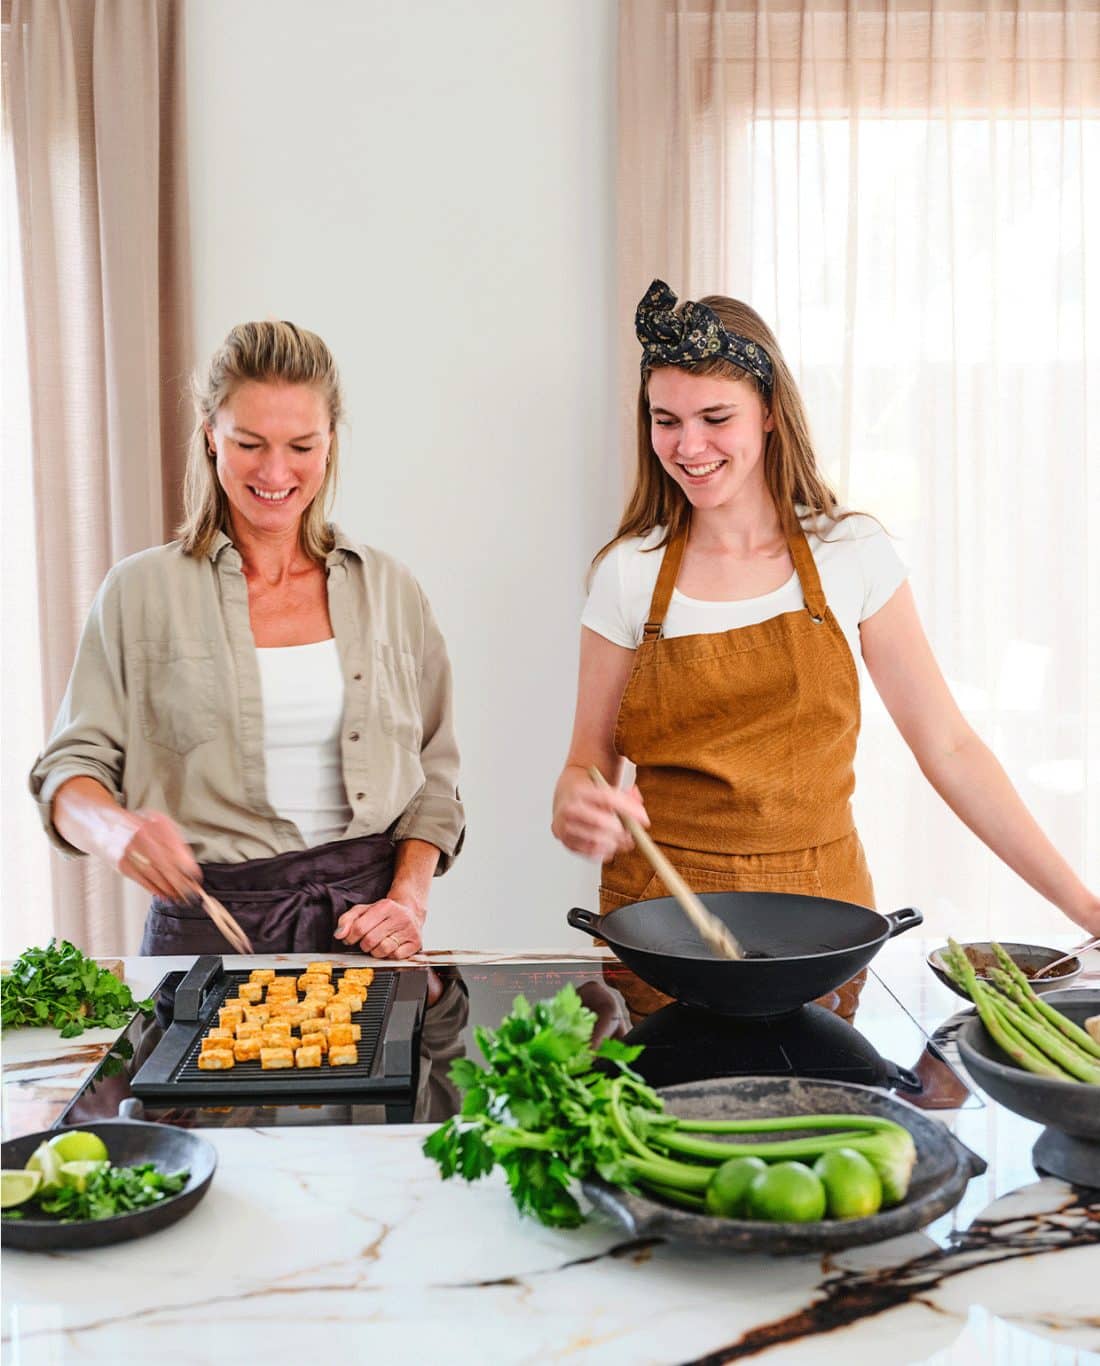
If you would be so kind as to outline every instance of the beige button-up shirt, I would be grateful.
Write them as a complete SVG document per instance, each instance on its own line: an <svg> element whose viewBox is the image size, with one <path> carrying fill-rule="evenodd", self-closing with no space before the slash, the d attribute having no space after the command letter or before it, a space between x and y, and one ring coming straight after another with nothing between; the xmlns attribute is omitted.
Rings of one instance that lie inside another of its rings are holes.
<svg viewBox="0 0 1100 1366"><path fill-rule="evenodd" d="M207 558L189 557L175 542L126 558L111 570L95 598L51 737L29 776L47 832L64 853L78 853L57 833L50 816L51 800L61 784L78 774L98 779L125 807L160 809L176 822L200 862L235 862L271 856L306 847L296 826L277 815L267 798L261 684L240 554L223 534ZM457 789L459 758L453 727L451 671L444 642L421 588L406 567L376 549L355 545L337 530L335 547L325 560L328 606L345 681L341 760L351 819L343 838L383 832L396 822L393 839L419 838L441 849L440 873L449 866L463 842L464 816Z"/></svg>

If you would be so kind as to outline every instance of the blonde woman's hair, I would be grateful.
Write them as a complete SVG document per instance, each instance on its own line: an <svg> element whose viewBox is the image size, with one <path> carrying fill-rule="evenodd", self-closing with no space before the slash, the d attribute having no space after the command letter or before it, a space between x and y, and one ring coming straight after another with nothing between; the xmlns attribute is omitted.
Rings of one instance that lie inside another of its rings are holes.
<svg viewBox="0 0 1100 1366"><path fill-rule="evenodd" d="M723 296L708 296L697 301L714 311L724 328L763 347L773 363L773 387L770 394L757 378L728 359L717 357L685 363L676 367L701 376L717 376L751 383L774 419L774 429L764 434L764 477L786 535L793 536L801 526L795 504L805 504L810 513L841 521L852 512L839 512L836 496L819 471L802 399L773 334L761 317L746 303ZM645 537L658 526L666 527L666 534L654 549L661 549L684 530L690 520L691 505L685 493L665 471L652 445L648 385L649 369L642 374L637 410L637 441L638 461L634 486L615 536L593 557L592 570L617 543L633 537Z"/></svg>
<svg viewBox="0 0 1100 1366"><path fill-rule="evenodd" d="M204 376L196 371L190 387L195 410L195 425L189 443L183 488L184 517L176 531L185 553L197 558L208 554L221 531L231 535L230 504L220 483L208 445L204 424L213 422L218 411L242 384L249 382L308 385L318 391L327 404L332 436L323 484L301 517L300 544L304 553L321 562L333 547L335 538L328 516L336 484L338 464L338 425L344 413L339 376L331 352L320 337L287 321L244 322L233 328L212 358Z"/></svg>

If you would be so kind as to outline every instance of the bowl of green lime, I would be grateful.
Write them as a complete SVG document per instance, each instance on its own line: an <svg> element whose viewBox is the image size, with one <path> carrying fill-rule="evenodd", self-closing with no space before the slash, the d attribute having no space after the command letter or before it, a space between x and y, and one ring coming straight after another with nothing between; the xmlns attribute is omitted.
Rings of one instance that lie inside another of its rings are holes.
<svg viewBox="0 0 1100 1366"><path fill-rule="evenodd" d="M128 1120L94 1122L82 1128L41 1131L5 1141L0 1149L0 1240L5 1248L38 1251L97 1247L138 1238L167 1227L186 1215L202 1198L211 1182L218 1160L211 1143L189 1132L162 1125Z"/></svg>

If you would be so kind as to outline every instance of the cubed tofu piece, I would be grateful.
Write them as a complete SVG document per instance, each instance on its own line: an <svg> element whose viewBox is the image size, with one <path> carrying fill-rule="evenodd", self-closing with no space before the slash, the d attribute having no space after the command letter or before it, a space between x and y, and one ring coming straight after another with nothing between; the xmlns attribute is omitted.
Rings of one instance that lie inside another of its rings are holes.
<svg viewBox="0 0 1100 1366"><path fill-rule="evenodd" d="M243 1038L258 1037L261 1035L263 1027L260 1023L254 1022L250 1022L246 1020L239 1024L236 1028L235 1033L235 1037L239 1040Z"/></svg>
<svg viewBox="0 0 1100 1366"><path fill-rule="evenodd" d="M250 971L249 976L249 981L255 983L266 984L272 982L275 978L276 974L274 969L255 969Z"/></svg>
<svg viewBox="0 0 1100 1366"><path fill-rule="evenodd" d="M369 967L364 967L360 968L352 967L345 970L342 976L342 981L351 982L358 982L364 985L368 986L373 982L374 976L374 969Z"/></svg>
<svg viewBox="0 0 1100 1366"><path fill-rule="evenodd" d="M197 1061L198 1068L202 1070L227 1070L234 1067L234 1052L229 1048L224 1048L201 1051Z"/></svg>
<svg viewBox="0 0 1100 1366"><path fill-rule="evenodd" d="M349 1023L351 1016L351 1009L348 1005L335 1002L331 1002L325 1008L325 1018L334 1023Z"/></svg>
<svg viewBox="0 0 1100 1366"><path fill-rule="evenodd" d="M324 1033L328 1023L321 1018L315 1017L307 1017L300 1022L299 1031L304 1038L307 1034Z"/></svg>
<svg viewBox="0 0 1100 1366"><path fill-rule="evenodd" d="M243 1008L235 1007L221 1007L218 1012L219 1026L223 1028L234 1029L244 1018Z"/></svg>
<svg viewBox="0 0 1100 1366"><path fill-rule="evenodd" d="M330 1043L328 1058L330 1066L354 1065L358 1060L357 1050L354 1044L334 1045Z"/></svg>
<svg viewBox="0 0 1100 1366"><path fill-rule="evenodd" d="M328 976L324 974L316 974L308 972L297 977L297 986L299 990L306 990L312 985L324 985L328 984L329 980Z"/></svg>
<svg viewBox="0 0 1100 1366"><path fill-rule="evenodd" d="M258 1036L238 1039L234 1047L234 1056L237 1062L255 1061L260 1058L262 1050L264 1046L260 1037Z"/></svg>
<svg viewBox="0 0 1100 1366"><path fill-rule="evenodd" d="M257 982L246 982L241 985L239 989L239 994L242 1000L246 1001L251 1004L257 1004L263 1000L265 992L264 984Z"/></svg>
<svg viewBox="0 0 1100 1366"><path fill-rule="evenodd" d="M303 1023L308 1020L322 1018L327 1001L319 999L308 999L299 1006L300 1013L299 1023Z"/></svg>
<svg viewBox="0 0 1100 1366"><path fill-rule="evenodd" d="M235 1032L232 1028L218 1026L209 1030L203 1040L204 1045L209 1041L220 1042L226 1047L231 1048L235 1038Z"/></svg>
<svg viewBox="0 0 1100 1366"><path fill-rule="evenodd" d="M297 1068L319 1067L321 1065L322 1051L318 1045L312 1044L302 1044L295 1050L295 1064Z"/></svg>
<svg viewBox="0 0 1100 1366"><path fill-rule="evenodd" d="M339 1045L352 1045L358 1041L356 1032L359 1027L348 1023L331 1023L327 1035L330 1046Z"/></svg>
<svg viewBox="0 0 1100 1366"><path fill-rule="evenodd" d="M277 1026L268 1025L263 1027L261 1038L264 1046L275 1046L288 1043L291 1037L289 1025L281 1028Z"/></svg>
<svg viewBox="0 0 1100 1366"><path fill-rule="evenodd" d="M317 980L307 988L305 994L306 998L313 998L325 1000L331 999L336 993L336 988L326 981Z"/></svg>
<svg viewBox="0 0 1100 1366"><path fill-rule="evenodd" d="M297 990L295 979L289 976L276 976L274 980L267 984L267 999L277 995L289 994L295 995Z"/></svg>
<svg viewBox="0 0 1100 1366"><path fill-rule="evenodd" d="M265 1004L259 1005L251 1005L245 1008L244 1014L246 1022L263 1025L270 1019L271 1013L271 1007Z"/></svg>
<svg viewBox="0 0 1100 1366"><path fill-rule="evenodd" d="M307 963L305 970L307 974L322 974L331 978L334 970L334 964L330 961L316 961Z"/></svg>
<svg viewBox="0 0 1100 1366"><path fill-rule="evenodd" d="M363 1008L366 998L365 996L351 991L340 991L333 999L334 1002L347 1004L351 1009L353 1014Z"/></svg>
<svg viewBox="0 0 1100 1366"><path fill-rule="evenodd" d="M243 1010L247 1008L249 1004L237 995L232 995L225 998L222 1003L222 1008L238 1008Z"/></svg>
<svg viewBox="0 0 1100 1366"><path fill-rule="evenodd" d="M265 1070L272 1070L288 1068L294 1068L294 1050L289 1046L266 1046L261 1048L260 1055L261 1067Z"/></svg>

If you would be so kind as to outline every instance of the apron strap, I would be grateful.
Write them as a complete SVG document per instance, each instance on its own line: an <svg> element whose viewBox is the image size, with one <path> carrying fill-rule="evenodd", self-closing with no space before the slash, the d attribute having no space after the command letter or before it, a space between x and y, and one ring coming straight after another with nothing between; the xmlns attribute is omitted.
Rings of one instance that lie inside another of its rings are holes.
<svg viewBox="0 0 1100 1366"><path fill-rule="evenodd" d="M824 619L827 605L818 570L805 533L800 527L796 534L788 536L788 546L799 580L806 608L812 620L819 625Z"/></svg>
<svg viewBox="0 0 1100 1366"><path fill-rule="evenodd" d="M648 617L643 630L642 642L649 643L659 639L680 567L687 541L689 524L682 532L667 543L665 549L650 605Z"/></svg>

